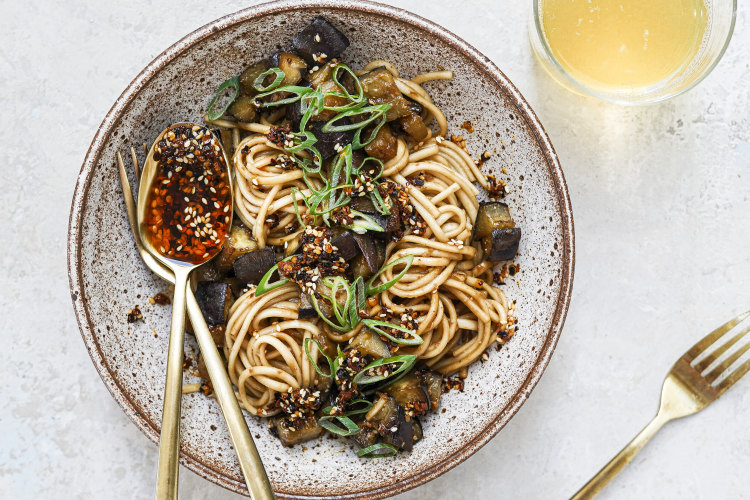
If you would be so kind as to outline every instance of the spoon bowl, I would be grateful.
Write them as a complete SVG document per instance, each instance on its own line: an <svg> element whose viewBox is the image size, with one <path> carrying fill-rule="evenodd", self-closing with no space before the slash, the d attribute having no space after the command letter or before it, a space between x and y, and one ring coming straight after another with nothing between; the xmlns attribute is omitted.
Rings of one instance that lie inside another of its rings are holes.
<svg viewBox="0 0 750 500"><path fill-rule="evenodd" d="M159 451L156 499L177 499L179 445L186 294L190 273L219 253L228 236L233 214L233 187L229 164L220 141L208 128L192 123L173 124L158 135L146 158L140 180L137 213L138 229L143 246L159 262L172 271L175 284L170 332Z"/></svg>

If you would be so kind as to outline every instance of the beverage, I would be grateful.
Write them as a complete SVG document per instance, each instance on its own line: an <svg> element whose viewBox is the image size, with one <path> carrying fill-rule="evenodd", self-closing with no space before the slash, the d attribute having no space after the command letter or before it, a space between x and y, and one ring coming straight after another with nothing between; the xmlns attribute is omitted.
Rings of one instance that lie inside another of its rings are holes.
<svg viewBox="0 0 750 500"><path fill-rule="evenodd" d="M541 28L552 55L570 76L591 89L606 92L649 88L671 79L685 71L700 49L708 23L708 13L704 0L538 0Z"/></svg>

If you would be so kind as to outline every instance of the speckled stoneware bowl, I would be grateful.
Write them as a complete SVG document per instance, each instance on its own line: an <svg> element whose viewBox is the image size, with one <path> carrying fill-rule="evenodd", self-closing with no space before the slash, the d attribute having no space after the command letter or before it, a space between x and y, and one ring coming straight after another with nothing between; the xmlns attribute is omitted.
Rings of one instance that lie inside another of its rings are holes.
<svg viewBox="0 0 750 500"><path fill-rule="evenodd" d="M543 128L519 92L493 63L459 38L427 20L395 8L359 1L274 2L240 11L197 29L161 54L139 74L113 106L97 132L83 164L72 204L68 244L71 294L84 342L106 386L133 422L154 442L158 440L171 308L149 304L147 298L168 287L148 271L139 258L127 222L115 161L115 153L150 142L166 125L180 121L199 121L218 84L253 62L276 51L316 15L324 15L349 37L351 44L342 57L356 67L369 60L384 58L395 63L404 76L445 67L456 72L453 80L424 84L450 121L450 132L463 135L475 157L484 151L497 152L484 168L507 180L511 190L506 199L523 233L518 260L521 269L504 288L509 297L518 301L519 333L499 351L492 349L488 361L471 366L464 393L452 392L444 396L441 411L424 419L424 437L411 452L389 459L362 461L346 441L326 438L289 449L282 446L256 417L246 417L279 498L380 498L410 489L440 475L467 458L501 430L528 397L546 367L558 339L569 302L573 272L573 223L568 195L558 159ZM217 402L198 393L183 397L181 462L199 475L237 492L245 493L240 471ZM143 311L144 321L131 325L126 322L127 311L137 304ZM458 128L466 120L472 121L476 130L472 135ZM193 338L188 336L188 354L196 349Z"/></svg>

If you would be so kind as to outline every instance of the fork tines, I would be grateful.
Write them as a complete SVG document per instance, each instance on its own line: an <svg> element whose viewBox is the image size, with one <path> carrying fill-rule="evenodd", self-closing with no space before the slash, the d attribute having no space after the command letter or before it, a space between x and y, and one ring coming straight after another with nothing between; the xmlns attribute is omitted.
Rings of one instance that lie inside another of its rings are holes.
<svg viewBox="0 0 750 500"><path fill-rule="evenodd" d="M721 357L726 353L750 332L750 325L732 336L726 342L720 343L739 325L750 316L750 311L741 314L714 330L696 344L684 355L684 359L689 362L692 367L701 374L706 381L717 389L720 395L750 370L750 360L746 361L731 371L727 371L735 363L750 349L750 337L726 358L720 361ZM715 344L719 344L714 350L708 351ZM724 379L716 383L723 375L727 375ZM711 370L705 373L712 366Z"/></svg>

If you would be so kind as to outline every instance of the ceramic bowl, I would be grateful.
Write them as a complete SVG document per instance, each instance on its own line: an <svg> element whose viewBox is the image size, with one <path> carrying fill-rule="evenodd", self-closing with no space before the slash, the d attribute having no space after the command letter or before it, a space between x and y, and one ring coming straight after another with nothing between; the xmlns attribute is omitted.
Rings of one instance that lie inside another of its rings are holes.
<svg viewBox="0 0 750 500"><path fill-rule="evenodd" d="M523 233L518 260L519 271L503 286L507 295L518 303L519 331L501 350L492 349L488 361L471 366L464 391L446 394L439 412L424 419L424 438L412 451L389 459L359 460L350 444L342 439L325 438L287 449L267 431L266 423L248 414L247 421L279 498L381 498L418 486L459 464L495 436L524 403L544 371L561 332L570 297L574 263L574 239L571 207L560 164L544 129L520 93L493 63L464 41L439 26L406 11L374 3L335 0L279 2L260 5L223 17L193 32L162 53L139 74L112 107L94 137L78 178L70 217L68 259L71 293L83 339L98 372L121 408L152 441L158 441L171 308L149 304L148 298L169 287L144 268L129 231L114 155L149 143L166 126L177 121L199 121L218 84L280 48L316 15L324 15L347 35L352 43L342 58L356 67L376 58L394 62L404 76L445 67L456 72L453 81L428 82L425 86L449 120L449 133L463 136L475 158L486 150L493 155L483 168L507 180L511 192L505 199ZM181 463L207 479L238 493L246 490L217 402L198 393L183 397ZM138 304L145 319L133 325L126 322L127 311ZM195 358L196 342L188 335L187 355ZM475 125L473 134L459 128L466 119Z"/></svg>

